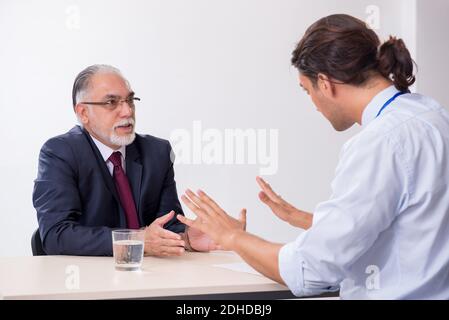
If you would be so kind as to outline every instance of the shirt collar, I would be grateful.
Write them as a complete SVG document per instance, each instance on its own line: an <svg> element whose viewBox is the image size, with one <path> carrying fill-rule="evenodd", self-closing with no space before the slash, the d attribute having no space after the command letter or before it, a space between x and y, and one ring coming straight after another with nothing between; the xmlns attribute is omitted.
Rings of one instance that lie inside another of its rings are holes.
<svg viewBox="0 0 449 320"><path fill-rule="evenodd" d="M126 146L122 146L117 150L115 150L104 144L91 135L90 135L100 152L105 162L107 162L112 153L117 151L121 152L124 161L126 158Z"/></svg>
<svg viewBox="0 0 449 320"><path fill-rule="evenodd" d="M393 85L378 93L371 101L367 106L363 112L362 117L362 126L365 127L372 121L375 119L378 113L384 104L397 93L400 91Z"/></svg>

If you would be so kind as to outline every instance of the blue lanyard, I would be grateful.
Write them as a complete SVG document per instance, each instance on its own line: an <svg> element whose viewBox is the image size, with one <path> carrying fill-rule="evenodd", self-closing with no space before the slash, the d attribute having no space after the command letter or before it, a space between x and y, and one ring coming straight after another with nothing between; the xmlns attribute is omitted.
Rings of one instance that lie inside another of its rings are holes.
<svg viewBox="0 0 449 320"><path fill-rule="evenodd" d="M379 111L376 117L376 118L379 117L386 107L390 105L397 97L407 93L409 93L409 91L404 91L406 92L399 92L397 93L385 103Z"/></svg>

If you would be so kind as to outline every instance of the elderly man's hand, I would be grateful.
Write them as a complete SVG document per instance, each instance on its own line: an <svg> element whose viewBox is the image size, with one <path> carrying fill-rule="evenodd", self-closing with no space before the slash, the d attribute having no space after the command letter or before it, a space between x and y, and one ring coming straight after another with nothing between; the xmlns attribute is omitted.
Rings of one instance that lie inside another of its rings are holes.
<svg viewBox="0 0 449 320"><path fill-rule="evenodd" d="M184 249L185 243L181 238L179 234L172 232L163 228L164 225L173 218L175 212L171 210L171 212L157 219L151 224L145 228L145 247L144 249L145 255L162 256L178 256L184 253Z"/></svg>

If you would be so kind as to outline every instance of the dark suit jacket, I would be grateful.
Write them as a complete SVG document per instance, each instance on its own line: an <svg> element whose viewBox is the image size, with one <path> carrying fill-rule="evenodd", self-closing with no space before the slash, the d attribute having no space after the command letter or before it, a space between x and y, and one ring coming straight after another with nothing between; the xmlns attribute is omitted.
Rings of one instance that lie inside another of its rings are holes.
<svg viewBox="0 0 449 320"><path fill-rule="evenodd" d="M67 133L48 140L42 147L39 158L38 176L35 182L33 194L33 204L37 211L40 234L43 243L43 247L47 254L82 255L112 255L112 230L118 228L126 228L125 215L120 203L112 177L98 149L89 134L79 126L75 126ZM126 148L126 171L134 198L141 227L148 225L157 218L173 210L178 214L183 214L178 198L171 155L171 147L168 141L147 135L136 135L135 141ZM175 217L165 225L166 229L179 233L184 231L184 226Z"/></svg>

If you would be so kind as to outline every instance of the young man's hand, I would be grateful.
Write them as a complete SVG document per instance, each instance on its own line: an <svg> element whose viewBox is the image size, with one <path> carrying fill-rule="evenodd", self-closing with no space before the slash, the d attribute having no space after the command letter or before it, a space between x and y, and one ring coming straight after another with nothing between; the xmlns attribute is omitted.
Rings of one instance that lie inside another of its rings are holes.
<svg viewBox="0 0 449 320"><path fill-rule="evenodd" d="M287 202L279 195L274 192L269 184L265 180L260 177L256 177L256 180L262 190L259 194L259 198L265 205L269 206L273 213L282 220L287 222L292 225L304 229L308 229L312 226L313 216L311 213L305 212L298 209L293 206Z"/></svg>

